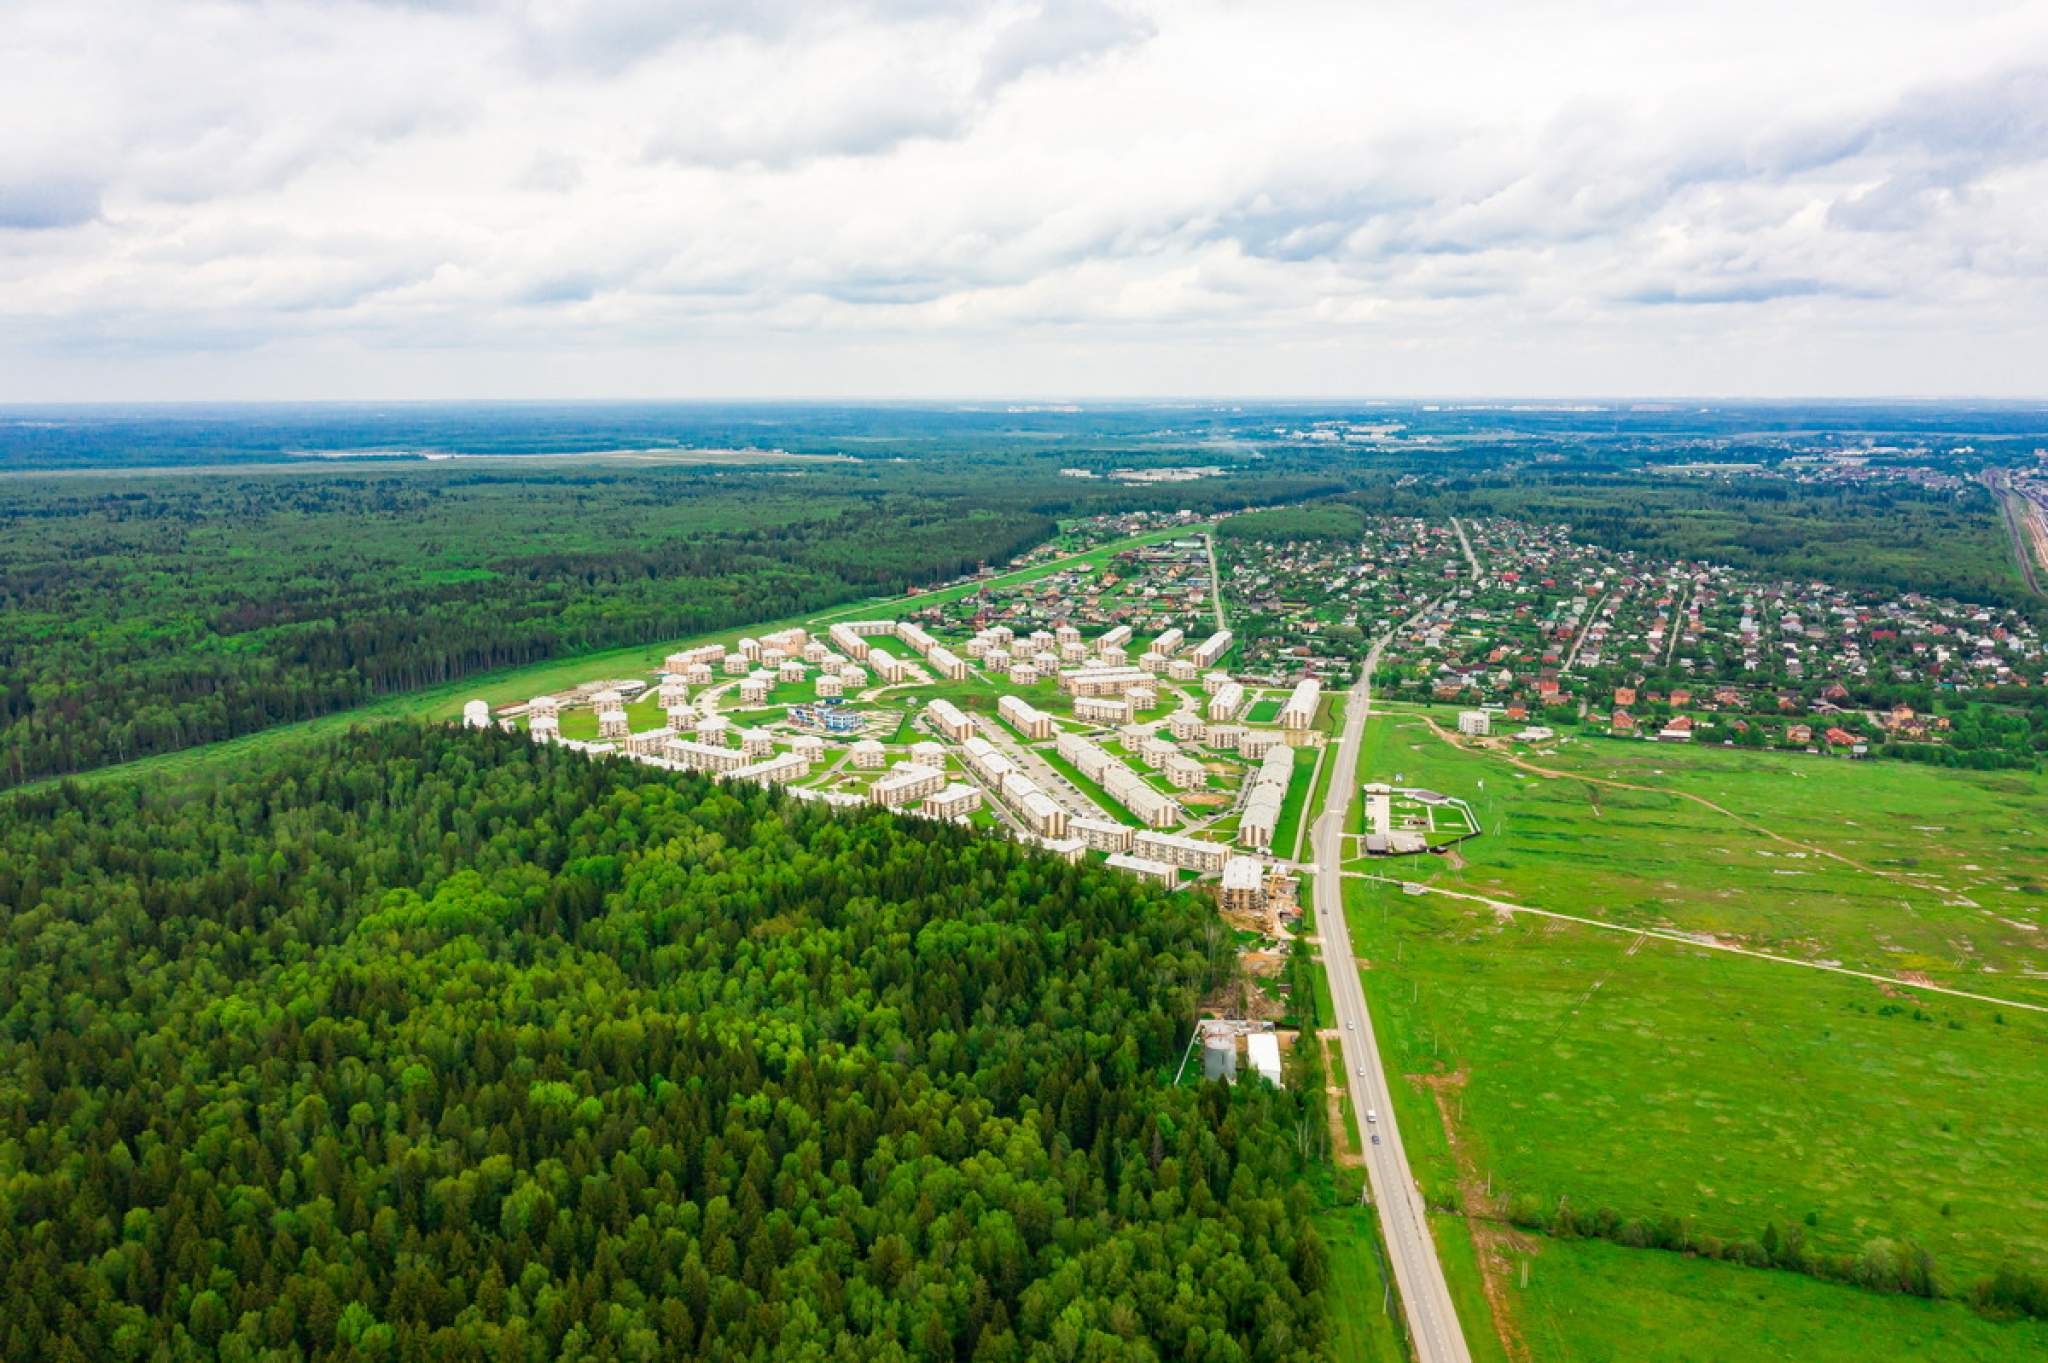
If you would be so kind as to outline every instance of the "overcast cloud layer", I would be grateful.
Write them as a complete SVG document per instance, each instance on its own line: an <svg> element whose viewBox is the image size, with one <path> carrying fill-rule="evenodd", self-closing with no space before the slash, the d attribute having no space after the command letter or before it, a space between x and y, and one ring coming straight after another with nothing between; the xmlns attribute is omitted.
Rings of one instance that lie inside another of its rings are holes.
<svg viewBox="0 0 2048 1363"><path fill-rule="evenodd" d="M1550 4L881 0L830 4L775 0L320 3L10 0L0 18L0 400L228 397L1619 393L2043 395L2048 377L2048 3Z"/></svg>

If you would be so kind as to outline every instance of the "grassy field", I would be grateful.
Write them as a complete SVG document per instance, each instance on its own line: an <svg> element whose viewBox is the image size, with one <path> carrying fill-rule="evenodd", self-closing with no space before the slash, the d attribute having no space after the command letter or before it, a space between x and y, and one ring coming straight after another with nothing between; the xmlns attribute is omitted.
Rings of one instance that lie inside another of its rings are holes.
<svg viewBox="0 0 2048 1363"><path fill-rule="evenodd" d="M1799 1360L1803 1363L1860 1363L1909 1358L1921 1363L1975 1363L2048 1357L2048 1324L1991 1322L1958 1304L1872 1294L1784 1273L1744 1268L1591 1241L1559 1241L1539 1240L1530 1262L1529 1286L1508 1288L1513 1315L1534 1357L1552 1363L1733 1363L1767 1359Z"/></svg>
<svg viewBox="0 0 2048 1363"><path fill-rule="evenodd" d="M1482 908L1351 881L1346 897L1378 1032L1391 1069L1410 1078L1395 1097L1420 1184L1432 1199L1473 1205L1490 1176L1496 1209L1514 1194L1589 1210L1610 1206L1625 1217L1692 1216L1698 1229L1732 1239L1799 1224L1815 1251L1855 1253L1878 1237L1925 1244L1949 1284L1964 1287L2004 1262L2048 1265L2048 1190L2038 1176L2038 1153L2048 1134L2048 1017L1957 1000L1893 997L1876 984L1551 921L1500 917Z"/></svg>
<svg viewBox="0 0 2048 1363"><path fill-rule="evenodd" d="M2033 773L1944 771L1905 763L1855 763L1804 756L1591 739L1562 744L1553 751L1482 751L1446 743L1414 713L1375 717L1368 735L1368 777L1428 786L1471 801L1485 834L1461 845L1457 858L1406 858L1390 873L1517 903L1632 925L1710 934L1720 941L2003 997L2048 1003L2048 946L2043 942L2048 880L2048 779Z"/></svg>
<svg viewBox="0 0 2048 1363"><path fill-rule="evenodd" d="M1294 832L1305 810L1311 809L1310 797L1317 778L1316 766L1319 750L1296 749L1287 791L1280 809L1275 828L1275 851L1284 854L1292 849Z"/></svg>
<svg viewBox="0 0 2048 1363"><path fill-rule="evenodd" d="M1324 1294L1331 1325L1329 1356L1335 1363L1403 1363L1409 1356L1397 1337L1395 1317L1388 1314L1387 1277L1380 1262L1374 1213L1368 1208L1348 1207L1326 1210L1317 1217L1316 1227L1329 1253L1329 1279ZM1398 1314L1398 1302L1391 1309Z"/></svg>

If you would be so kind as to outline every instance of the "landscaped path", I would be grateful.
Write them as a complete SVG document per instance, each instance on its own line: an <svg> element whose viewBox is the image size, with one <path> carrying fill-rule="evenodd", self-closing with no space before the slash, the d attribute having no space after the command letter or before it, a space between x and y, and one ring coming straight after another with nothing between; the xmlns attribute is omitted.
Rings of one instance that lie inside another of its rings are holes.
<svg viewBox="0 0 2048 1363"><path fill-rule="evenodd" d="M1479 903L1502 913L1532 915L1633 936L1655 938L1685 945L1862 979L1903 989L1935 993L2011 1008L2048 1013L2048 1005L2003 998L1846 967L1776 954L1670 930L1632 926L1523 905L1471 892L1453 890L1369 872L1345 871L1344 877L1402 886L1416 885L1421 892Z"/></svg>

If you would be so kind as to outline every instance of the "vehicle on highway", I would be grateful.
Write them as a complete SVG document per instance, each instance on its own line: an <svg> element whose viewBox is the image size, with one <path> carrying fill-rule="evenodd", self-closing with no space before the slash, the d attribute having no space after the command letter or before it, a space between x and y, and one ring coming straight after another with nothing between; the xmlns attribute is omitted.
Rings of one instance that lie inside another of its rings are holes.
<svg viewBox="0 0 2048 1363"><path fill-rule="evenodd" d="M1371 1137L1371 1142L1373 1145L1377 1145L1381 1144L1381 1139L1378 1133L1374 1132Z"/></svg>
<svg viewBox="0 0 2048 1363"><path fill-rule="evenodd" d="M1366 1073L1366 1069L1364 1065L1359 1065L1357 1072L1360 1077L1364 1077Z"/></svg>
<svg viewBox="0 0 2048 1363"><path fill-rule="evenodd" d="M1355 1021L1347 1021L1347 1030L1355 1030Z"/></svg>
<svg viewBox="0 0 2048 1363"><path fill-rule="evenodd" d="M1367 1117L1368 1123L1376 1123L1377 1120L1376 1111L1368 1108Z"/></svg>

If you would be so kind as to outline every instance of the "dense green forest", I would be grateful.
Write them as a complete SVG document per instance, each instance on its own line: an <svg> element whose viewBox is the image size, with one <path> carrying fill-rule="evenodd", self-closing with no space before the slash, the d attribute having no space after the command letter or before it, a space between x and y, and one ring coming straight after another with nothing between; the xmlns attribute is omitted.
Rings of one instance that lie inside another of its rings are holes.
<svg viewBox="0 0 2048 1363"><path fill-rule="evenodd" d="M902 1359L1309 1359L1321 1348L1323 1260L1289 1129L1302 1099L1261 1085L1171 1085L1198 998L1233 967L1205 903L939 823L820 811L763 790L597 762L509 737L392 724L277 756L258 773L177 793L130 783L44 786L0 804L0 1278L0 1355L12 1359Z"/></svg>

